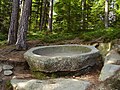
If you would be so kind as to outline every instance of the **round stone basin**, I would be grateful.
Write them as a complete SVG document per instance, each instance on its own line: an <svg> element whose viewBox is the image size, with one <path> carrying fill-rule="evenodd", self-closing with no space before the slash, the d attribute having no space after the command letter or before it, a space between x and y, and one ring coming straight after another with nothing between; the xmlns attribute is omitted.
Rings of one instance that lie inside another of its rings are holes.
<svg viewBox="0 0 120 90"><path fill-rule="evenodd" d="M33 48L32 48L25 53L24 56L24 57L27 61L29 65L31 70L34 71L50 72L65 71L76 71L80 70L89 66L92 66L98 62L98 59L100 55L99 51L93 46L81 45L54 45L52 46L41 46Z"/></svg>

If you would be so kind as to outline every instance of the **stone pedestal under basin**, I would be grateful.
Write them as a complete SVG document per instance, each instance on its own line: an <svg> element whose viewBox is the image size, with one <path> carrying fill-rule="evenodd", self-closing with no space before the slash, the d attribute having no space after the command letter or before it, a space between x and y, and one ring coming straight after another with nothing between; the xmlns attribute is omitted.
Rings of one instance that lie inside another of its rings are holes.
<svg viewBox="0 0 120 90"><path fill-rule="evenodd" d="M100 57L99 49L98 51L94 46L80 45L53 45L51 46L41 46L33 48L32 48L25 53L24 56L24 57L27 61L29 65L31 70L34 71L50 72L51 74L51 72L64 71L77 71L85 68L89 66L92 66L98 62L99 62L98 58Z"/></svg>

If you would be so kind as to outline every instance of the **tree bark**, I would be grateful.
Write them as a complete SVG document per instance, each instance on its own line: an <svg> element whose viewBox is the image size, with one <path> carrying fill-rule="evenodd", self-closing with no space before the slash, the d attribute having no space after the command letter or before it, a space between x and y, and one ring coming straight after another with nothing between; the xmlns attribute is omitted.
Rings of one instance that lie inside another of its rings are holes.
<svg viewBox="0 0 120 90"><path fill-rule="evenodd" d="M25 0L21 0L20 10L20 14L19 23L20 23L22 16L21 18L23 10L24 6L24 4Z"/></svg>
<svg viewBox="0 0 120 90"><path fill-rule="evenodd" d="M67 22L68 26L68 31L70 31L71 27L71 14L70 16L71 12L71 1L69 1L68 4L68 18Z"/></svg>
<svg viewBox="0 0 120 90"><path fill-rule="evenodd" d="M39 28L40 32L42 29L41 24L42 20L42 16L43 8L42 10L43 6L43 0L41 0L40 7L40 19Z"/></svg>
<svg viewBox="0 0 120 90"><path fill-rule="evenodd" d="M108 28L109 24L109 0L105 0L105 28Z"/></svg>
<svg viewBox="0 0 120 90"><path fill-rule="evenodd" d="M48 0L46 0L46 7L45 18L44 25L44 29L47 30L47 28L48 24L47 26L48 22L49 12L49 4Z"/></svg>
<svg viewBox="0 0 120 90"><path fill-rule="evenodd" d="M82 29L85 30L85 17L86 19L85 8L86 0L82 0Z"/></svg>
<svg viewBox="0 0 120 90"><path fill-rule="evenodd" d="M46 8L46 6L47 0L43 0L44 6L43 7L43 11L41 15L41 19L40 26L40 30L42 30L45 18Z"/></svg>
<svg viewBox="0 0 120 90"><path fill-rule="evenodd" d="M53 0L50 0L50 5L49 12L48 25L48 29L51 33L52 31L52 23L53 11Z"/></svg>
<svg viewBox="0 0 120 90"><path fill-rule="evenodd" d="M15 44L17 39L17 34L18 24L18 20L19 6L19 0L13 0L12 6L12 10L11 19L10 26L8 34L8 44Z"/></svg>
<svg viewBox="0 0 120 90"><path fill-rule="evenodd" d="M37 6L37 11L35 15L36 17L35 16L36 22L36 24L35 28L38 28L39 26L39 20L38 22L39 17L39 13L40 9L39 11L40 5L40 1L41 0L37 1L36 6L37 4L36 8Z"/></svg>
<svg viewBox="0 0 120 90"><path fill-rule="evenodd" d="M18 50L23 50L27 49L26 40L27 33L28 29L28 22L30 14L32 4L32 0L25 0L22 13L20 21L20 25L19 25L17 38L16 47Z"/></svg>

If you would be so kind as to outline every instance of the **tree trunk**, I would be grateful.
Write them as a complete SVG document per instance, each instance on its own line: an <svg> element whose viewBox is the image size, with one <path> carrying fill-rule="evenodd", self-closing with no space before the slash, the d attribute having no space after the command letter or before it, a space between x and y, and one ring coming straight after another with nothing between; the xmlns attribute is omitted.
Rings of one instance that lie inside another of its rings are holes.
<svg viewBox="0 0 120 90"><path fill-rule="evenodd" d="M51 33L52 31L52 23L53 11L53 0L50 0L50 5L49 12L48 25L48 29Z"/></svg>
<svg viewBox="0 0 120 90"><path fill-rule="evenodd" d="M69 1L68 4L68 21L67 19L68 28L67 28L69 32L71 28L71 14L70 16L71 12L70 14L71 10L71 1Z"/></svg>
<svg viewBox="0 0 120 90"><path fill-rule="evenodd" d="M19 23L20 23L22 16L21 18L23 10L24 6L24 4L25 0L21 0L20 11L20 16Z"/></svg>
<svg viewBox="0 0 120 90"><path fill-rule="evenodd" d="M108 28L109 22L109 0L105 0L105 28Z"/></svg>
<svg viewBox="0 0 120 90"><path fill-rule="evenodd" d="M47 2L46 3L46 7L45 18L44 25L44 29L47 30L48 19L49 15L49 2L46 0Z"/></svg>
<svg viewBox="0 0 120 90"><path fill-rule="evenodd" d="M43 0L45 1L42 3L44 3L43 10L42 14L40 15L42 15L41 20L40 26L40 30L42 30L45 18L46 8L46 6L47 0Z"/></svg>
<svg viewBox="0 0 120 90"><path fill-rule="evenodd" d="M82 0L82 30L85 30L85 16L86 18L85 13L85 8L86 0Z"/></svg>
<svg viewBox="0 0 120 90"><path fill-rule="evenodd" d="M20 25L19 25L17 38L16 47L18 50L23 50L27 49L26 40L27 33L28 27L28 21L30 14L30 12L32 4L32 0L25 0L24 7L23 5L23 10L20 21Z"/></svg>
<svg viewBox="0 0 120 90"><path fill-rule="evenodd" d="M40 9L39 11L40 5L40 0L36 2L36 5L37 11L35 15L36 17L35 16L36 21L36 25L35 28L39 28L39 20L38 22L39 17L39 13Z"/></svg>
<svg viewBox="0 0 120 90"><path fill-rule="evenodd" d="M40 32L42 30L41 26L42 16L43 8L42 10L43 6L43 0L41 0L40 9L40 19L39 28Z"/></svg>
<svg viewBox="0 0 120 90"><path fill-rule="evenodd" d="M18 23L18 19L19 5L19 0L13 0L12 6L12 10L11 19L9 31L8 36L8 44L15 44L17 39L17 35Z"/></svg>
<svg viewBox="0 0 120 90"><path fill-rule="evenodd" d="M41 0L40 5L40 20L39 25L39 29L42 30L41 27L42 14L43 9L42 11L43 5L43 0Z"/></svg>

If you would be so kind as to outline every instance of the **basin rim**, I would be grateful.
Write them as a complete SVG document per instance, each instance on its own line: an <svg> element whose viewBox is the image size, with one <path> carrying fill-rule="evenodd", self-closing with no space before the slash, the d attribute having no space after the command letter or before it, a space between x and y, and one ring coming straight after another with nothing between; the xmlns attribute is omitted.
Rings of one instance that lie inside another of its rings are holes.
<svg viewBox="0 0 120 90"><path fill-rule="evenodd" d="M74 56L87 55L98 53L99 53L99 50L94 47L95 46L85 45L71 44L68 44L64 45L54 45L46 46L42 46L34 47L30 49L26 52L24 53L24 57L28 56L32 57L31 56L35 57L48 58L54 58L49 56L39 55L32 52L38 49L46 48L51 47L49 48L53 47L57 47L68 46L77 46L86 47L90 49L91 49L91 51L77 55ZM58 57L60 56L56 56L54 57ZM67 57L69 56L65 56L63 57Z"/></svg>

